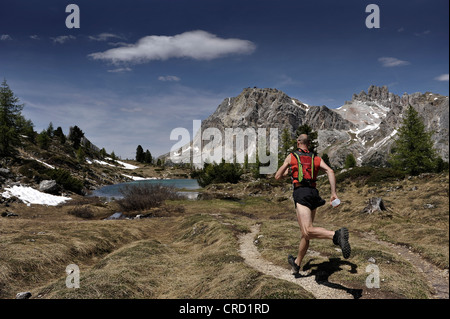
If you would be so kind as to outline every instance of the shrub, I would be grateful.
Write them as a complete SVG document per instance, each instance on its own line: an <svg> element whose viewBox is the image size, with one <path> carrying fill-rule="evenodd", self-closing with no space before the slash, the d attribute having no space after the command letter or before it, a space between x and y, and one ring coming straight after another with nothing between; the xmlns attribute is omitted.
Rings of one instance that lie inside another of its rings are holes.
<svg viewBox="0 0 450 319"><path fill-rule="evenodd" d="M226 163L223 161L219 164L212 164L206 163L203 169L194 171L191 173L191 177L197 179L198 183L202 188L210 184L225 183L237 183L240 179L243 172L239 165L239 164Z"/></svg>
<svg viewBox="0 0 450 319"><path fill-rule="evenodd" d="M30 178L30 179L38 175L44 175L46 174L48 169L40 163L36 161L32 160L24 160L24 164L18 169L19 173L26 177Z"/></svg>
<svg viewBox="0 0 450 319"><path fill-rule="evenodd" d="M346 180L355 181L360 185L372 185L376 184L405 178L405 172L404 172L390 168L372 167L356 167L343 173L338 174L336 177L336 181L339 183L346 181Z"/></svg>
<svg viewBox="0 0 450 319"><path fill-rule="evenodd" d="M172 186L166 186L158 184L149 184L144 183L140 184L125 185L120 191L124 197L116 202L124 212L142 210L161 206L166 200L183 198L179 193L178 195L176 188Z"/></svg>
<svg viewBox="0 0 450 319"><path fill-rule="evenodd" d="M84 193L82 192L83 186L83 181L79 180L78 179L71 176L70 172L67 171L63 169L51 169L47 171L47 175L51 177L54 180L60 185L63 186L66 190L75 192L76 193L81 195Z"/></svg>

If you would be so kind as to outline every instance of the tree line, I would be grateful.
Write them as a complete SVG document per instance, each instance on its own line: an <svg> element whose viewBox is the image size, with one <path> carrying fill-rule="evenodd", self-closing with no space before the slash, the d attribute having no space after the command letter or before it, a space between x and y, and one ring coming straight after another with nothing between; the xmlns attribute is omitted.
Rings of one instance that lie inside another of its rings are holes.
<svg viewBox="0 0 450 319"><path fill-rule="evenodd" d="M100 150L95 147L86 139L83 131L76 125L69 128L69 132L67 137L60 126L55 129L51 121L47 128L38 133L34 129L34 125L32 121L27 119L21 114L25 104L21 104L19 99L14 93L5 79L0 85L0 158L10 157L14 158L17 154L18 147L23 146L23 137L33 144L37 145L41 150L47 150L51 147L52 143L59 143L59 147L69 146L71 150L64 148L67 151L74 154L79 162L85 162L86 156L90 155L94 157L106 158L108 155L104 147ZM115 160L114 150L109 156Z"/></svg>

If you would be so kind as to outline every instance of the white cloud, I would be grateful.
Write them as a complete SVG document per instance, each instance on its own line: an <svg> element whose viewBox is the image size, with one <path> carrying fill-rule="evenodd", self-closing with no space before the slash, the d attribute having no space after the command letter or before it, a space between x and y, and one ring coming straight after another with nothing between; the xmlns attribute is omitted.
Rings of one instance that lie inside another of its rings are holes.
<svg viewBox="0 0 450 319"><path fill-rule="evenodd" d="M410 64L410 62L401 60L397 58L393 57L381 57L377 60L382 64L383 67L394 67L408 65Z"/></svg>
<svg viewBox="0 0 450 319"><path fill-rule="evenodd" d="M233 54L251 54L256 48L255 44L250 41L232 38L228 39L220 38L213 34L200 30L182 33L174 36L147 36L138 40L136 44L110 49L106 51L89 54L90 57L96 60L103 60L115 63L125 62L126 63L143 63L155 60L166 60L172 58L188 58L198 60L210 60Z"/></svg>
<svg viewBox="0 0 450 319"><path fill-rule="evenodd" d="M96 41L106 41L112 38L123 39L123 37L121 36L110 33L101 33L96 36L91 36L87 37L91 40Z"/></svg>
<svg viewBox="0 0 450 319"><path fill-rule="evenodd" d="M128 67L124 67L126 68L119 68L108 70L108 72L113 73L119 73L128 72L132 71L132 69Z"/></svg>
<svg viewBox="0 0 450 319"><path fill-rule="evenodd" d="M449 74L447 73L448 74L443 74L435 78L435 80L440 81L447 81L448 83L449 79Z"/></svg>
<svg viewBox="0 0 450 319"><path fill-rule="evenodd" d="M0 40L3 41L12 40L12 37L11 36L6 34L2 34L1 36L0 34Z"/></svg>
<svg viewBox="0 0 450 319"><path fill-rule="evenodd" d="M181 80L179 77L175 76L168 75L166 76L159 76L158 79L159 81L168 82L173 82L173 81L177 82Z"/></svg>
<svg viewBox="0 0 450 319"><path fill-rule="evenodd" d="M34 40L40 40L39 36L37 35L30 35L29 37Z"/></svg>
<svg viewBox="0 0 450 319"><path fill-rule="evenodd" d="M50 37L50 39L52 39L54 43L57 43L62 44L69 40L73 40L77 38L76 37L71 35L67 36L62 36L54 37Z"/></svg>

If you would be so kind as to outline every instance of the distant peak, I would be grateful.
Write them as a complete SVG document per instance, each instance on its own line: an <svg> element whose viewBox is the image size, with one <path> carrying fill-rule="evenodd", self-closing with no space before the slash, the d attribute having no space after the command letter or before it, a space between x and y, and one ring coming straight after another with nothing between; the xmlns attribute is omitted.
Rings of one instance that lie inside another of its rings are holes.
<svg viewBox="0 0 450 319"><path fill-rule="evenodd" d="M355 100L364 102L371 101L385 101L391 99L395 97L395 94L394 94L390 92L389 91L388 87L384 85L384 86L380 87L375 85L372 85L368 88L367 93L363 90L358 94L353 94L353 96L352 100L355 101Z"/></svg>

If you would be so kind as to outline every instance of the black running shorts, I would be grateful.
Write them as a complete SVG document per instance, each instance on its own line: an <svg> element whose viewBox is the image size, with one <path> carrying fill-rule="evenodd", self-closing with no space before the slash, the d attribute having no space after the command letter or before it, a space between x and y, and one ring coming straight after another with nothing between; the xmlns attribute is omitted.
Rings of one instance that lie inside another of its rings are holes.
<svg viewBox="0 0 450 319"><path fill-rule="evenodd" d="M326 201L320 197L319 193L317 189L313 187L298 187L294 189L293 193L293 197L295 205L298 203L299 204L307 207L313 210L319 207L324 205Z"/></svg>

